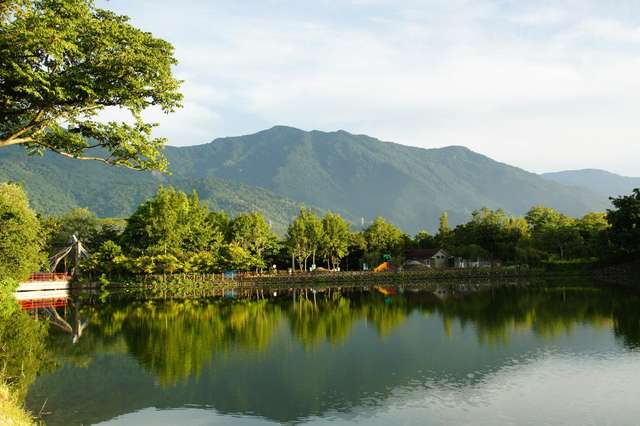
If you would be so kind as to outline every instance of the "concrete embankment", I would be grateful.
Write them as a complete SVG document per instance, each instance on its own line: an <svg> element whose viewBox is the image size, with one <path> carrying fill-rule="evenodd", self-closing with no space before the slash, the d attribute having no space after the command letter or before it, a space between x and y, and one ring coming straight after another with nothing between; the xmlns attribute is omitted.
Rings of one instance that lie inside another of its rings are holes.
<svg viewBox="0 0 640 426"><path fill-rule="evenodd" d="M554 278L555 274L550 274L542 269L489 268L485 269L451 269L410 272L386 272L382 273L362 272L333 272L282 274L237 274L233 278L225 277L221 274L191 274L151 275L136 277L130 277L125 280L119 280L115 279L110 282L109 287L130 286L139 286L163 284L174 285L192 285L206 287L250 287L283 288L324 286L363 286L408 285L419 287L426 287L432 284L460 283L469 282L480 283L484 282L488 283L503 280L515 280L524 282L528 279L536 278L541 279ZM583 272L575 275L582 277L590 277ZM571 274L560 274L562 278Z"/></svg>

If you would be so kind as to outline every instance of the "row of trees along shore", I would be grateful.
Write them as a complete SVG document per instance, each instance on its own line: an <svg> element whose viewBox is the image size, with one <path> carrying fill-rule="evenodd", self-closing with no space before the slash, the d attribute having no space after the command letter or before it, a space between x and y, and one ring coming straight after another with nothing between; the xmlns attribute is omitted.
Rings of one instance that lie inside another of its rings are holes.
<svg viewBox="0 0 640 426"><path fill-rule="evenodd" d="M359 270L364 263L374 266L390 256L394 263L402 265L407 250L418 248L443 248L452 256L473 260L480 259L504 264L539 265L545 262L569 263L605 259L614 254L630 255L640 252L640 189L629 195L612 199L613 207L606 213L590 213L581 218L568 217L551 208L536 205L525 216L512 216L501 210L480 209L472 213L470 221L451 228L445 212L441 217L438 231L434 236L423 230L412 237L381 217L376 218L366 229L356 230L338 214L329 212L321 216L309 209L301 208L283 237L276 235L265 217L257 212L244 213L232 218L222 211L211 211L199 201L197 193L188 195L171 187L161 187L154 197L141 204L129 219L100 219L87 209L75 209L60 217L39 217L29 208L26 194L19 185L0 184L0 276L22 280L30 272L42 267L47 256L65 246L74 234L82 241L91 255L81 263L82 272L92 277L184 273L218 273L228 270L260 272L273 268L307 271L314 265L328 269Z"/></svg>

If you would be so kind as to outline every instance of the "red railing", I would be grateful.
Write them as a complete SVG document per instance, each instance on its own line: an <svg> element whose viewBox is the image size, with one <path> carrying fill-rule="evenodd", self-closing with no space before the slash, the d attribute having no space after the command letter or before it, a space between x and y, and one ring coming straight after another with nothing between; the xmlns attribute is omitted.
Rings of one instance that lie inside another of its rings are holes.
<svg viewBox="0 0 640 426"><path fill-rule="evenodd" d="M71 279L71 276L65 273L49 273L39 272L37 273L32 273L29 277L28 282L33 282L54 281L67 281Z"/></svg>
<svg viewBox="0 0 640 426"><path fill-rule="evenodd" d="M67 305L67 298L56 298L58 299L30 300L23 300L19 301L22 310L30 310L38 308L56 308L63 307Z"/></svg>

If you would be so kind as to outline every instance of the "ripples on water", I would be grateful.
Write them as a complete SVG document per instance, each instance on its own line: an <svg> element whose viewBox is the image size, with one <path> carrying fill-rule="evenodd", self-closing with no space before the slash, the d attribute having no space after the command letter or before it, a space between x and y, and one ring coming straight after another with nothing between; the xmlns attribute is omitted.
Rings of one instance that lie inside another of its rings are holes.
<svg viewBox="0 0 640 426"><path fill-rule="evenodd" d="M475 424L482 425L533 424L637 424L640 420L640 366L640 304L637 296L605 289L553 287L524 289L498 288L479 293L437 298L431 294L404 292L389 298L388 292L368 291L319 292L316 302L298 294L295 304L289 294L272 300L113 301L103 304L84 301L78 312L90 325L75 346L69 337L51 328L47 349L52 366L31 386L27 404L38 409L47 398L48 424L171 425L236 424Z"/></svg>

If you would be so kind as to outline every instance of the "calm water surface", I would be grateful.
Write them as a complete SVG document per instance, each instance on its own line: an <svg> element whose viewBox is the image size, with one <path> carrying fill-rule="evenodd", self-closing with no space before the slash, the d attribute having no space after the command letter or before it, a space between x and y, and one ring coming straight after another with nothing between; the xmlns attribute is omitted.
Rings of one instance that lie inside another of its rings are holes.
<svg viewBox="0 0 640 426"><path fill-rule="evenodd" d="M499 287L471 294L436 294L391 288L338 290L279 295L262 300L226 297L179 300L110 298L105 301L81 296L60 315L74 330L76 344L69 333L51 325L47 345L49 367L29 388L27 407L44 413L48 425L185 425L332 424L442 424L517 425L560 424L575 425L640 424L640 299L635 294L588 286L553 286L519 288Z"/></svg>

